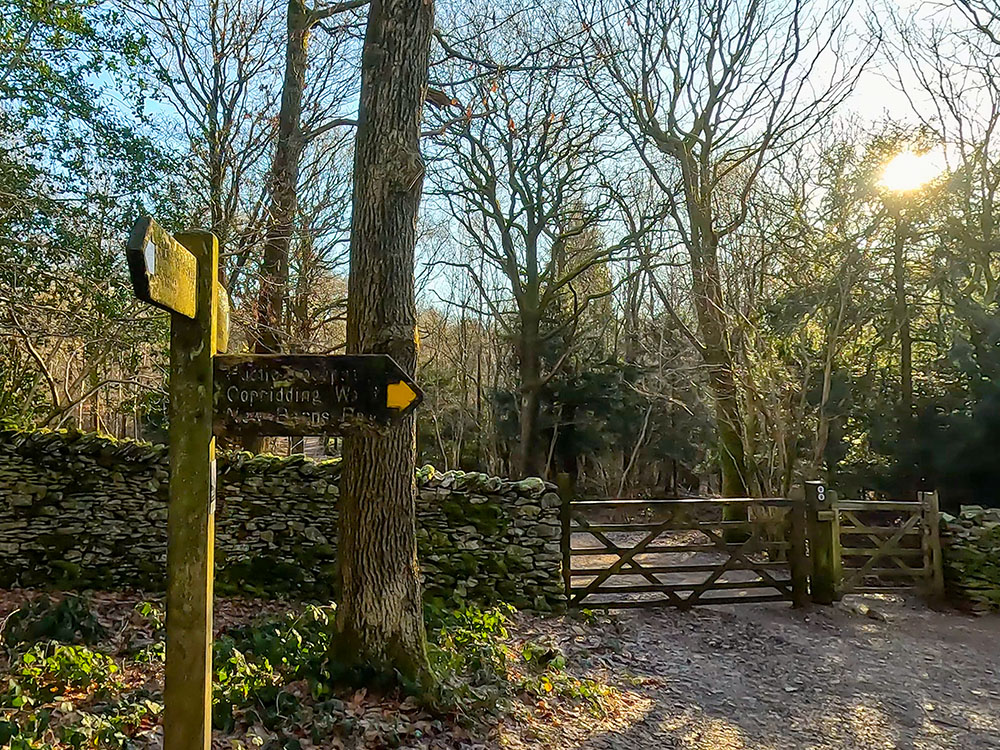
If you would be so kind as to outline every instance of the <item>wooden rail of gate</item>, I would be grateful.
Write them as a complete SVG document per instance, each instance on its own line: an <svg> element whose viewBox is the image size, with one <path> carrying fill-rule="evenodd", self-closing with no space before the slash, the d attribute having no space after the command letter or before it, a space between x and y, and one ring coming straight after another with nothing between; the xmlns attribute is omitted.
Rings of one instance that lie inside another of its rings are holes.
<svg viewBox="0 0 1000 750"><path fill-rule="evenodd" d="M922 493L919 502L846 500L835 502L836 521L840 540L841 578L838 593L897 591L901 589L917 588L932 596L937 595L941 573L938 524L932 520L938 517L936 502L933 508L926 498L932 493Z"/></svg>
<svg viewBox="0 0 1000 750"><path fill-rule="evenodd" d="M931 599L940 599L944 593L937 493L918 493L918 501L839 500L819 482L807 482L805 491L812 562L811 587L814 601L828 603L846 594L902 591L918 589Z"/></svg>
<svg viewBox="0 0 1000 750"><path fill-rule="evenodd" d="M808 602L808 567L804 502L785 498L577 499L564 479L561 483L563 524L563 574L570 607L626 608L668 606L687 608L697 605L754 602L789 601L800 607ZM758 509L753 520L705 520L705 514L724 515L723 508ZM626 521L606 519L615 515L625 515ZM643 519L641 515L655 513L655 518ZM576 544L584 538L590 545ZM677 562L676 555L688 558Z"/></svg>

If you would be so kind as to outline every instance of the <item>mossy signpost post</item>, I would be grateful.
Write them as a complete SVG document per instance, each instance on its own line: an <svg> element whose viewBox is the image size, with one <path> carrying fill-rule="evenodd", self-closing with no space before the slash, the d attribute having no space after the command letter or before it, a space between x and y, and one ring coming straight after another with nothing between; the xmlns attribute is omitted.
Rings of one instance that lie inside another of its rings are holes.
<svg viewBox="0 0 1000 750"><path fill-rule="evenodd" d="M213 234L199 230L171 236L149 216L136 221L127 245L127 257L136 297L171 312L169 399L169 483L167 577L167 627L164 750L209 750L211 739L211 664L215 494L215 431L222 434L318 435L337 434L356 426L375 430L408 414L422 401L422 391L388 355L350 356L215 356L227 348L229 325L229 297L218 282L218 241ZM216 416L213 400L221 407Z"/></svg>
<svg viewBox="0 0 1000 750"><path fill-rule="evenodd" d="M167 562L167 657L165 681L164 750L208 750L211 737L211 661L215 491L215 444L212 428L212 359L220 344L228 341L228 305L221 305L217 278L218 242L209 232L188 232L173 237L148 216L135 223L126 250L136 296L171 312L169 399L170 463Z"/></svg>

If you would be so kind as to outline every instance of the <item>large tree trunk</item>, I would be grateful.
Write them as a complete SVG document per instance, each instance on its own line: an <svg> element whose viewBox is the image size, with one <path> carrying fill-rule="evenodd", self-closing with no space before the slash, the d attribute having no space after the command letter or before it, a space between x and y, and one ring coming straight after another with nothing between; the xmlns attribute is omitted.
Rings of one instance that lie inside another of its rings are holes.
<svg viewBox="0 0 1000 750"><path fill-rule="evenodd" d="M417 351L413 269L417 218L424 172L419 150L421 112L427 80L430 37L433 25L433 2L429 0L374 0L370 7L361 66L362 77L355 161L347 333L348 353L388 353L410 374L415 371ZM340 508L339 557L341 598L338 614L339 639L335 645L339 659L391 680L396 673L406 680L422 680L428 673L415 528L415 419L411 416L379 435L354 433L345 439Z"/></svg>
<svg viewBox="0 0 1000 750"><path fill-rule="evenodd" d="M708 370L709 382L715 405L722 497L749 497L748 477L733 354L728 334L728 323L719 270L717 242L710 216L688 203L692 216L693 242L689 245L695 311L703 341L702 355ZM726 505L723 509L723 521L745 521L749 519L746 507ZM746 533L735 529L727 529L725 536L726 542L741 542L747 537Z"/></svg>
<svg viewBox="0 0 1000 750"><path fill-rule="evenodd" d="M264 238L257 311L257 334L254 351L259 354L277 353L282 350L284 338L283 321L289 274L289 252L297 208L298 184L301 157L304 144L301 127L302 102L307 64L307 41L311 22L308 10L300 0L289 0L287 12L286 62L279 115L277 144L268 180L270 221ZM257 435L244 440L244 448L256 454L273 449L274 441Z"/></svg>
<svg viewBox="0 0 1000 750"><path fill-rule="evenodd" d="M289 0L287 11L286 63L279 116L277 145L269 178L270 222L264 242L258 309L258 335L255 349L256 353L272 353L282 351L283 314L288 282L290 245L296 216L298 179L304 142L301 126L302 103L307 63L307 45L311 20L309 12L300 0Z"/></svg>
<svg viewBox="0 0 1000 750"><path fill-rule="evenodd" d="M539 451L538 438L538 422L540 411L540 402L538 390L534 387L526 388L522 387L520 402L520 424L519 469L522 477L537 477L542 475L543 471L542 465L545 451Z"/></svg>
<svg viewBox="0 0 1000 750"><path fill-rule="evenodd" d="M908 500L916 500L917 478L918 469L914 462L915 444L915 428L913 410L912 348L910 316L906 293L905 245L909 229L898 213L895 217L893 259L894 303L894 315L898 331L900 346L900 375L901 397L899 409L899 423L901 451L905 457L901 480L901 498Z"/></svg>
<svg viewBox="0 0 1000 750"><path fill-rule="evenodd" d="M690 152L682 149L673 153L680 163L689 226L688 249L691 265L693 301L703 343L702 356L708 371L710 387L715 405L721 480L722 497L747 497L749 493L748 478L733 355L728 334L729 328L718 260L718 240L712 215L712 188L704 163L694 161ZM727 507L724 517L728 520L740 520L746 516L741 508L734 509Z"/></svg>
<svg viewBox="0 0 1000 750"><path fill-rule="evenodd" d="M829 437L830 423L830 417L828 407L831 393L833 365L832 356L833 342L830 340L824 365L820 403L818 407L816 439L813 456L813 467L815 476L822 476L823 467Z"/></svg>
<svg viewBox="0 0 1000 750"><path fill-rule="evenodd" d="M518 454L519 462L519 470L522 477L541 476L544 453L539 443L538 425L540 413L541 370L539 344L539 325L537 320L530 316L522 316L522 326L519 350L520 403L519 418L519 432L520 442Z"/></svg>
<svg viewBox="0 0 1000 750"><path fill-rule="evenodd" d="M747 473L743 438L740 430L741 420L737 388L734 375L734 361L727 334L727 323L724 310L717 258L714 248L703 249L697 262L692 262L693 287L695 306L704 347L703 358L708 368L709 382L714 397L722 479L721 493L726 497L746 497L748 493Z"/></svg>

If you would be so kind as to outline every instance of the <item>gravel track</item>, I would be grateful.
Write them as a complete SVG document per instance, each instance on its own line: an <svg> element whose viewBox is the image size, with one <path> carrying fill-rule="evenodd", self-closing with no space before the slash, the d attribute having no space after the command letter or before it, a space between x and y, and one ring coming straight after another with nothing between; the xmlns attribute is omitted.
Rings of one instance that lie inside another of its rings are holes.
<svg viewBox="0 0 1000 750"><path fill-rule="evenodd" d="M582 627L570 617L544 621L525 620L523 627L555 639L582 671L606 679L627 694L626 707L604 725L598 720L583 720L540 733L532 740L509 738L505 746L596 749L682 748L686 750L789 749L1000 749L1000 615L975 619L952 612L934 612L916 601L874 596L849 598L835 606L795 610L781 603L708 607L685 612L668 609L630 611L602 619L596 627Z"/></svg>

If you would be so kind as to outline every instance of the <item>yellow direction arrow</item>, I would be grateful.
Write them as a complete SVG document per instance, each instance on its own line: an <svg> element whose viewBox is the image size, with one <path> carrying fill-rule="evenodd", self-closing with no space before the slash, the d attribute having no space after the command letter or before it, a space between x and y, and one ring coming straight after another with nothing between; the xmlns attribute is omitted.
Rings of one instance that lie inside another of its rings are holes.
<svg viewBox="0 0 1000 750"><path fill-rule="evenodd" d="M132 282L136 297L168 311L194 319L197 311L195 284L197 265L195 256L152 218L147 216L140 219L134 224L126 249ZM228 346L230 301L227 291L216 280L216 288L218 303L214 322L215 352L225 352Z"/></svg>
<svg viewBox="0 0 1000 750"><path fill-rule="evenodd" d="M413 411L423 400L423 391L397 362L387 355L368 355L368 356L384 358L385 400L385 408L389 410L390 416L401 417Z"/></svg>
<svg viewBox="0 0 1000 750"><path fill-rule="evenodd" d="M421 397L406 381L401 381L388 384L386 392L386 405L388 408L403 411L418 401Z"/></svg>

